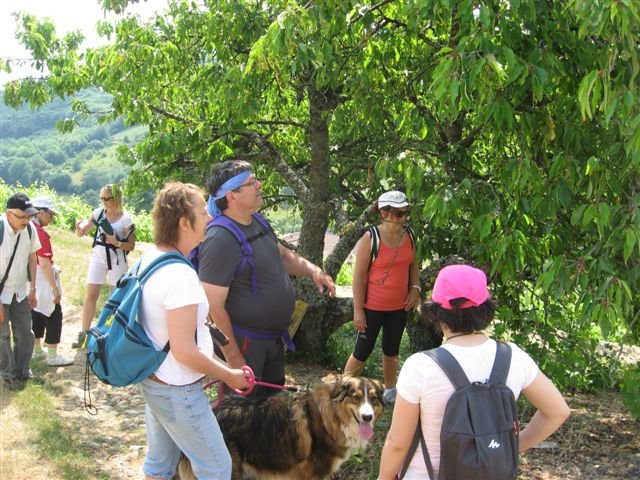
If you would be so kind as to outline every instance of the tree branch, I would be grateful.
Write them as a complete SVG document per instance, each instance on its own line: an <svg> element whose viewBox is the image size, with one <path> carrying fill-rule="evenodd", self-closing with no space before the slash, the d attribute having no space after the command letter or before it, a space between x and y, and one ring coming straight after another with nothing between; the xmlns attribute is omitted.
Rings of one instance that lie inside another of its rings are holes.
<svg viewBox="0 0 640 480"><path fill-rule="evenodd" d="M260 121L256 121L251 124L258 125L270 125L287 126L291 126L307 130L308 126L302 123L290 121L275 121L264 120Z"/></svg>
<svg viewBox="0 0 640 480"><path fill-rule="evenodd" d="M376 204L375 200L365 209L355 221L348 224L339 233L340 239L324 263L326 271L333 277L339 272L340 268L360 237L364 228L369 223L369 216L375 212Z"/></svg>
<svg viewBox="0 0 640 480"><path fill-rule="evenodd" d="M264 153L265 157L282 176L288 184L300 199L304 199L308 198L309 190L297 173L293 170L275 147L262 135L256 132L245 132L240 134L250 139Z"/></svg>

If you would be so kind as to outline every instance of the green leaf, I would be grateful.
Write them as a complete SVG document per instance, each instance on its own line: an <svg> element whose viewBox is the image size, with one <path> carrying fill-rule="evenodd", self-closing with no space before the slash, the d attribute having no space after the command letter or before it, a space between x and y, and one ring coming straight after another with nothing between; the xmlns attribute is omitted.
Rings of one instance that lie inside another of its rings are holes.
<svg viewBox="0 0 640 480"><path fill-rule="evenodd" d="M571 217L571 225L575 226L580 224L583 218L587 205L582 205L575 209Z"/></svg>
<svg viewBox="0 0 640 480"><path fill-rule="evenodd" d="M597 79L598 71L594 70L584 77L580 84L578 91L578 99L581 109L582 120L591 119L593 115L592 114L590 98L592 93L593 88Z"/></svg>
<svg viewBox="0 0 640 480"><path fill-rule="evenodd" d="M596 216L597 212L596 206L592 204L593 205L590 205L585 209L584 214L582 220L582 227L584 228L588 226L593 220Z"/></svg>
<svg viewBox="0 0 640 480"><path fill-rule="evenodd" d="M638 238L635 232L632 228L626 228L624 235L624 245L623 252L624 262L627 263L632 253Z"/></svg>

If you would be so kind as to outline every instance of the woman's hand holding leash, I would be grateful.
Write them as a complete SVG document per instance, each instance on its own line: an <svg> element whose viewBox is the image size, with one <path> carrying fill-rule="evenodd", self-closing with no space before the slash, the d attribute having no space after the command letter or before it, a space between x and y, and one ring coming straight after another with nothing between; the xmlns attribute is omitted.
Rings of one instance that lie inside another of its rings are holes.
<svg viewBox="0 0 640 480"><path fill-rule="evenodd" d="M230 377L224 383L226 384L237 393L243 395L249 395L255 386L256 385L255 376L250 367L245 365L239 369L232 369Z"/></svg>
<svg viewBox="0 0 640 480"><path fill-rule="evenodd" d="M256 380L254 373L248 365L244 365L239 369L231 369L231 376L228 381L223 382L240 395L247 396L252 392L256 385L292 392L298 392L298 387L273 384ZM221 387L222 380L215 380L203 385L205 390L213 385L218 384L218 398L211 408L215 411L222 401L223 395L223 390Z"/></svg>

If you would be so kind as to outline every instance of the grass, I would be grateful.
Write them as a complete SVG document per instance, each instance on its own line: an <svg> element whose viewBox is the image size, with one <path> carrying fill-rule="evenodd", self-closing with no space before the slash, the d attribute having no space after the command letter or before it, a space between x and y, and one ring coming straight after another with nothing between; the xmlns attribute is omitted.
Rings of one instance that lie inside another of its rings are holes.
<svg viewBox="0 0 640 480"><path fill-rule="evenodd" d="M50 387L46 383L42 385L30 382L24 390L14 394L13 400L20 414L20 418L28 432L29 440L34 443L39 452L46 452L47 461L60 478L75 480L91 478L102 479L110 479L109 474L96 467L89 448L81 443L75 434L78 420L69 422L56 414L60 401L58 388ZM20 478L19 471L3 478Z"/></svg>

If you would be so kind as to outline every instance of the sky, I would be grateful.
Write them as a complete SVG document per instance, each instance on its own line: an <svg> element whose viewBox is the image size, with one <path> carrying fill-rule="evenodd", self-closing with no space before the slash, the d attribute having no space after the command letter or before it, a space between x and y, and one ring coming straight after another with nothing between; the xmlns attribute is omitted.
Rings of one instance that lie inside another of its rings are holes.
<svg viewBox="0 0 640 480"><path fill-rule="evenodd" d="M12 13L17 11L32 14L39 18L49 17L53 20L58 36L62 36L70 31L81 30L86 38L82 48L99 46L103 40L95 32L95 26L98 21L107 18L97 0L0 0L0 57L24 59L30 57L15 38L16 24ZM144 18L148 18L156 10L161 10L167 4L167 0L141 0L138 4L128 9L139 14ZM4 72L0 72L0 86L12 79L35 73L25 69L18 69L13 65L11 66L17 70L10 75Z"/></svg>

